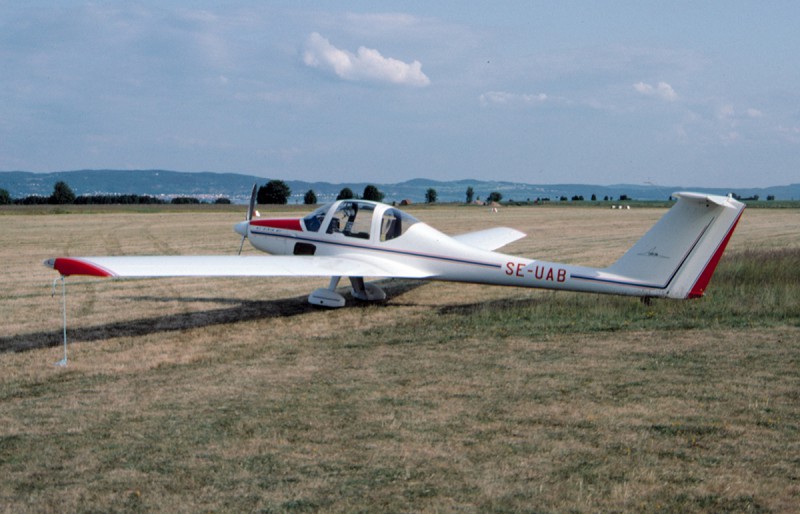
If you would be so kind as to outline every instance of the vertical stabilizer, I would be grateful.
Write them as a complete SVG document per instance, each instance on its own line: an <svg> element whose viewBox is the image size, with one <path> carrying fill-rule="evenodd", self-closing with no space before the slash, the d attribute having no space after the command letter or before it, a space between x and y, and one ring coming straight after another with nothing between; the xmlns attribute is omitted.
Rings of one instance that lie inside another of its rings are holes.
<svg viewBox="0 0 800 514"><path fill-rule="evenodd" d="M678 201L635 245L607 270L637 283L644 284L662 291L662 295L672 298L694 298L702 296L746 205L730 197L685 192L672 194Z"/></svg>

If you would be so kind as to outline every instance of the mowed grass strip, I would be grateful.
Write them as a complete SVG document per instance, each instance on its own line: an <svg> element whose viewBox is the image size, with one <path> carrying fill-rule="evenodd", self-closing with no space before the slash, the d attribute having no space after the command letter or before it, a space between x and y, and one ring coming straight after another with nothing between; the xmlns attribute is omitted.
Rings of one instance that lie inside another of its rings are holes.
<svg viewBox="0 0 800 514"><path fill-rule="evenodd" d="M671 301L654 299L648 302L637 302L625 297L591 295L563 292L552 292L533 294L522 293L518 296L441 308L438 313L437 323L430 325L439 338L459 339L471 336L560 336L567 333L612 332L623 330L732 329L753 327L800 326L800 247L768 250L747 249L727 255L713 279L706 296L696 301ZM385 336L402 334L393 327ZM411 334L416 333L418 327L412 327Z"/></svg>
<svg viewBox="0 0 800 514"><path fill-rule="evenodd" d="M688 302L656 301L647 306L634 299L442 284L415 287L391 282L395 295L387 304L324 312L306 306L297 294L255 301L272 287L215 284L213 291L180 281L119 283L91 282L73 287L76 331L114 329L71 346L70 367L53 368L57 348L1 354L4 371L0 384L0 503L4 511L392 511L480 510L485 511L793 511L800 498L800 412L800 324L797 303L798 250L736 249L725 256L704 300ZM23 340L31 325L5 336ZM138 323L149 318L162 326L144 329ZM117 313L107 303L126 306L131 312ZM58 301L49 305L58 322ZM104 324L103 315L120 316Z"/></svg>
<svg viewBox="0 0 800 514"><path fill-rule="evenodd" d="M99 373L86 369L60 372L59 378L42 383L5 384L2 398L4 431L0 444L3 502L15 510L126 510L288 510L306 508L346 511L365 509L416 510L470 509L493 510L616 510L790 510L797 500L797 329L767 335L757 330L708 334L704 331L622 332L612 338L584 335L539 341L519 337L397 344L332 338L271 344L258 351L237 346L181 364L166 363L134 372Z"/></svg>

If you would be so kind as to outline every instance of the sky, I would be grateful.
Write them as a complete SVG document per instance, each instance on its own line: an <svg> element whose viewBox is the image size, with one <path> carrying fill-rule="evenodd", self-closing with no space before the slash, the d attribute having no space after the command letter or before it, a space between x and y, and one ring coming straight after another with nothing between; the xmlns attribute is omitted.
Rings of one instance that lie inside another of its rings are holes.
<svg viewBox="0 0 800 514"><path fill-rule="evenodd" d="M80 169L160 169L243 173L288 180L392 183L420 177L438 180L487 179L531 183L645 184L714 187L762 187L800 182L800 1L529 1L481 2L457 1L138 1L0 1L0 170L45 172Z"/></svg>

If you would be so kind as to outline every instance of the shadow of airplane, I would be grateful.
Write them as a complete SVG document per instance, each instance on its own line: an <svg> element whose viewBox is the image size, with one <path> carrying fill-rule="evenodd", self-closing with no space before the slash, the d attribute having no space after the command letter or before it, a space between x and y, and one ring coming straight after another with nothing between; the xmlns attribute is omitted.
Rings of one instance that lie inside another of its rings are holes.
<svg viewBox="0 0 800 514"><path fill-rule="evenodd" d="M438 313L444 315L470 316L482 311L501 311L513 308L521 309L527 311L532 311L539 308L543 305L552 305L560 292L558 291L543 292L535 296L530 296L530 292L527 296L499 298L492 300L488 300L469 303L462 303L450 305L445 305L439 308Z"/></svg>
<svg viewBox="0 0 800 514"><path fill-rule="evenodd" d="M219 304L232 304L228 307L114 322L90 327L68 328L67 334L69 342L92 342L117 337L136 337L152 334L222 325L268 318L291 317L321 309L307 303L307 295L268 301L207 297L156 297L138 296L127 299L139 301L205 302ZM64 343L62 329L0 337L0 354L22 352L59 346ZM427 283L417 280L388 279L376 282L392 299ZM376 304L354 301L348 304L349 308L360 308ZM399 305L394 303L385 305L390 307Z"/></svg>

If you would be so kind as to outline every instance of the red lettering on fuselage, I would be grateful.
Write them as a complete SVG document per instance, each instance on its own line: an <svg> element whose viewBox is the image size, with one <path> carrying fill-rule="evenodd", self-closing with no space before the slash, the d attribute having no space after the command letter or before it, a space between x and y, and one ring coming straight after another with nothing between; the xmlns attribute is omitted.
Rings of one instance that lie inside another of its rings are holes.
<svg viewBox="0 0 800 514"><path fill-rule="evenodd" d="M561 283L566 281L567 277L567 271L563 268L555 268L543 265L535 264L528 267L523 263L506 262L504 273L507 275L523 278L526 272L531 275L537 280L546 281L557 282Z"/></svg>

